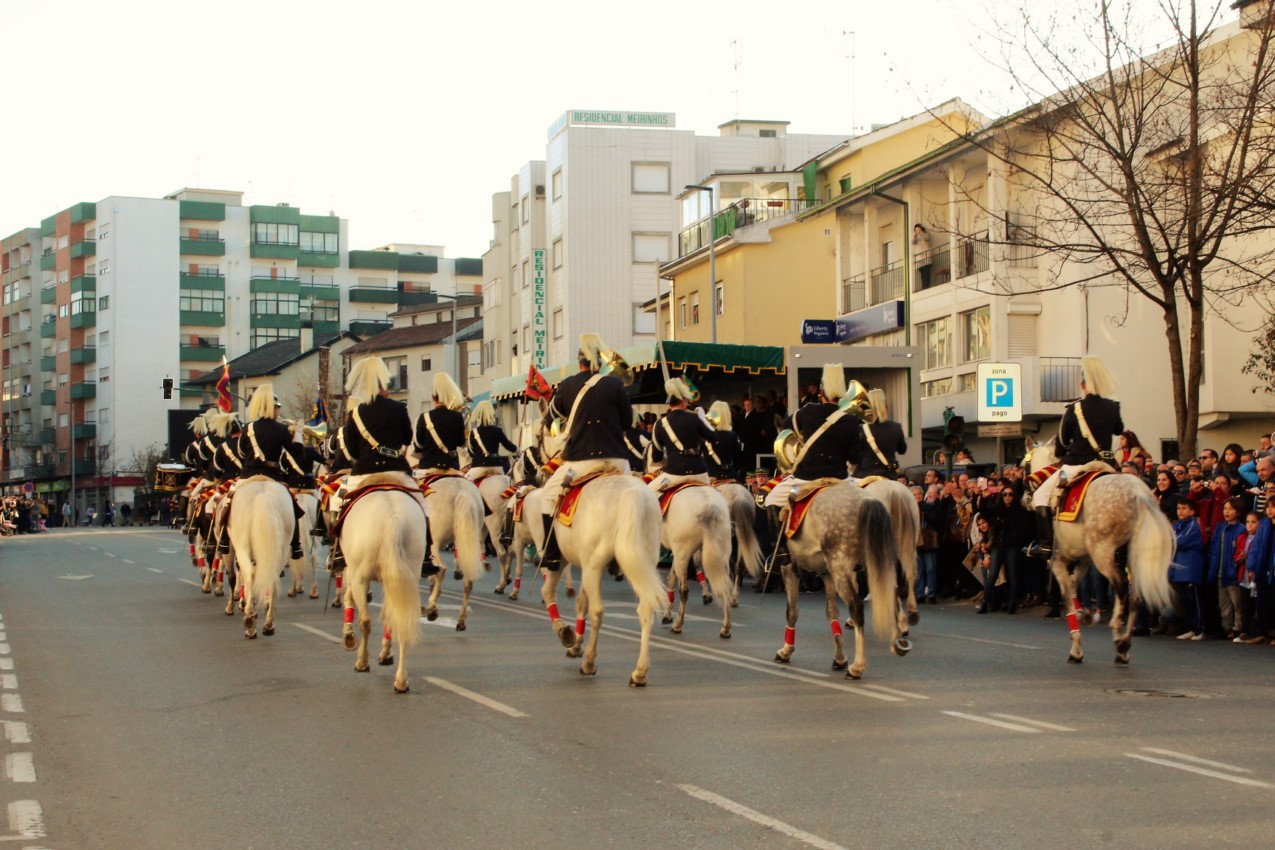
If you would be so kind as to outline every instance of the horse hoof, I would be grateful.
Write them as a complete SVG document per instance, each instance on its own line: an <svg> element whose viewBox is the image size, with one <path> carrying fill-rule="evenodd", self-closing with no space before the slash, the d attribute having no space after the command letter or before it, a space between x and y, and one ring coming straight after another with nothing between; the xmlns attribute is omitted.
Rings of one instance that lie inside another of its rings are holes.
<svg viewBox="0 0 1275 850"><path fill-rule="evenodd" d="M661 622L663 625L667 625L673 623L673 618L671 614L669 614L662 617Z"/></svg>
<svg viewBox="0 0 1275 850"><path fill-rule="evenodd" d="M849 665L848 660L842 660L840 661L834 660L832 664L832 670L836 671L840 671L848 669Z"/></svg>
<svg viewBox="0 0 1275 850"><path fill-rule="evenodd" d="M290 589L287 593L287 597L291 598L295 597L298 593L294 590Z"/></svg>
<svg viewBox="0 0 1275 850"><path fill-rule="evenodd" d="M392 655L389 655L384 658L378 659L378 665L383 666L390 666L394 664L394 659Z"/></svg>
<svg viewBox="0 0 1275 850"><path fill-rule="evenodd" d="M361 673L370 671L370 666L366 664L360 666L357 662L355 666L355 671Z"/></svg>
<svg viewBox="0 0 1275 850"><path fill-rule="evenodd" d="M245 638L251 640L256 639L257 635L255 631L245 631Z"/></svg>
<svg viewBox="0 0 1275 850"><path fill-rule="evenodd" d="M343 645L345 649L351 651L355 649L357 641L353 632L346 632L343 637Z"/></svg>
<svg viewBox="0 0 1275 850"><path fill-rule="evenodd" d="M703 605L708 606L713 603L713 597L708 594L703 594L702 599Z"/></svg>
<svg viewBox="0 0 1275 850"><path fill-rule="evenodd" d="M436 621L438 617L438 613L437 609L431 609L426 612L426 619L430 622Z"/></svg>
<svg viewBox="0 0 1275 850"><path fill-rule="evenodd" d="M1115 664L1120 665L1129 665L1129 653L1119 653L1114 657Z"/></svg>
<svg viewBox="0 0 1275 850"><path fill-rule="evenodd" d="M456 625L455 630L459 632L460 631L464 631L468 628L464 621L459 621Z"/></svg>
<svg viewBox="0 0 1275 850"><path fill-rule="evenodd" d="M519 596L518 592L516 591L509 595L509 599L512 601L517 601Z"/></svg>
<svg viewBox="0 0 1275 850"><path fill-rule="evenodd" d="M211 589L201 588L201 592L205 594L208 594L212 592Z"/></svg>
<svg viewBox="0 0 1275 850"><path fill-rule="evenodd" d="M215 596L220 597L224 596L224 590L220 589L218 589L212 592Z"/></svg>
<svg viewBox="0 0 1275 850"><path fill-rule="evenodd" d="M394 688L395 693L402 694L408 693L410 690L410 685L404 684L401 688L395 683Z"/></svg>
<svg viewBox="0 0 1275 850"><path fill-rule="evenodd" d="M789 658L785 657L777 652L773 660L775 663L784 664L789 664Z"/></svg>
<svg viewBox="0 0 1275 850"><path fill-rule="evenodd" d="M309 598L313 600L317 600L319 597L317 591L314 591L309 594Z"/></svg>
<svg viewBox="0 0 1275 850"><path fill-rule="evenodd" d="M719 633L719 637L723 639L729 639L732 637L731 630L723 628Z"/></svg>
<svg viewBox="0 0 1275 850"><path fill-rule="evenodd" d="M1079 664L1083 662L1083 656L1078 657L1076 656L1069 655L1067 659L1069 663Z"/></svg>
<svg viewBox="0 0 1275 850"><path fill-rule="evenodd" d="M498 587L493 590L493 594L499 595L503 595L503 587Z"/></svg>
<svg viewBox="0 0 1275 850"><path fill-rule="evenodd" d="M622 582L624 579L623 573L618 573L614 575L614 582ZM645 686L645 683L642 683L639 687Z"/></svg>
<svg viewBox="0 0 1275 850"><path fill-rule="evenodd" d="M583 651L581 647L574 646L568 649L565 656L572 659L581 657L583 655Z"/></svg>
<svg viewBox="0 0 1275 850"><path fill-rule="evenodd" d="M228 609L223 612L228 616L233 616L234 612L233 613L233 609Z"/></svg>
<svg viewBox="0 0 1275 850"><path fill-rule="evenodd" d="M338 598L334 599L331 605L332 608L342 608L342 601L338 593Z"/></svg>
<svg viewBox="0 0 1275 850"><path fill-rule="evenodd" d="M453 579L459 581L463 579L463 575L459 569L453 571Z"/></svg>
<svg viewBox="0 0 1275 850"><path fill-rule="evenodd" d="M556 631L558 637L563 646L569 648L574 646L576 637L573 627L569 625L564 625Z"/></svg>
<svg viewBox="0 0 1275 850"><path fill-rule="evenodd" d="M731 607L734 608L738 608L739 606L739 601L737 597L731 600Z"/></svg>
<svg viewBox="0 0 1275 850"><path fill-rule="evenodd" d="M639 681L635 676L631 676L629 682L629 687L634 688L639 688L646 687L647 683L644 679Z"/></svg>
<svg viewBox="0 0 1275 850"><path fill-rule="evenodd" d="M576 590L573 586L567 589L566 594L567 598L574 598L576 594Z"/></svg>
<svg viewBox="0 0 1275 850"><path fill-rule="evenodd" d="M673 634L682 634L682 626L673 626L669 631Z"/></svg>
<svg viewBox="0 0 1275 850"><path fill-rule="evenodd" d="M856 671L853 669L849 669L851 670L847 670L845 678L852 680L858 680L862 678L863 672L862 670Z"/></svg>
<svg viewBox="0 0 1275 850"><path fill-rule="evenodd" d="M275 631L274 627L268 626L263 628L261 633L265 636L270 636L274 635Z"/></svg>
<svg viewBox="0 0 1275 850"><path fill-rule="evenodd" d="M582 666L579 671L581 676L595 676L597 671L596 672L596 668L591 669L587 669Z"/></svg>
<svg viewBox="0 0 1275 850"><path fill-rule="evenodd" d="M912 643L907 636L901 636L894 641L891 648L894 653L900 657L904 656L910 652L912 648Z"/></svg>
<svg viewBox="0 0 1275 850"><path fill-rule="evenodd" d="M907 621L909 625L917 625L919 622L919 612L913 611L908 613Z"/></svg>

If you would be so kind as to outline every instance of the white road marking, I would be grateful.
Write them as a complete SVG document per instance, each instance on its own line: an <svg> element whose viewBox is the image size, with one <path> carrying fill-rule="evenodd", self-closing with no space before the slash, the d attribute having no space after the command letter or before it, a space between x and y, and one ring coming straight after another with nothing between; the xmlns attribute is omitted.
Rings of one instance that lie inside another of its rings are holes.
<svg viewBox="0 0 1275 850"><path fill-rule="evenodd" d="M5 737L9 742L16 744L27 744L31 743L29 728L25 722L15 721L0 721L0 725L3 725Z"/></svg>
<svg viewBox="0 0 1275 850"><path fill-rule="evenodd" d="M7 643L0 643L0 655L7 655L11 652L10 647ZM0 640L4 640L1 637Z"/></svg>
<svg viewBox="0 0 1275 850"><path fill-rule="evenodd" d="M33 755L29 752L10 753L5 758L5 774L10 781L17 783L33 783L37 781L36 773L33 761Z"/></svg>
<svg viewBox="0 0 1275 850"><path fill-rule="evenodd" d="M6 673L4 674L0 674L0 689L9 690L17 690L18 686L16 674Z"/></svg>
<svg viewBox="0 0 1275 850"><path fill-rule="evenodd" d="M26 840L42 838L46 837L43 821L43 812L38 802L30 800L14 801L8 805L8 817L9 829L13 836L7 836L0 840Z"/></svg>
<svg viewBox="0 0 1275 850"><path fill-rule="evenodd" d="M0 641L6 641L7 639L7 635L4 631L0 631Z"/></svg>
<svg viewBox="0 0 1275 850"><path fill-rule="evenodd" d="M692 797L711 804L765 827L784 834L819 850L847 850L847 848L800 829L770 816L761 813L714 793L693 785L679 783L675 787Z"/></svg>
<svg viewBox="0 0 1275 850"><path fill-rule="evenodd" d="M163 554L175 554L180 550L174 549L158 549L157 552Z"/></svg>
<svg viewBox="0 0 1275 850"><path fill-rule="evenodd" d="M1275 785L1257 780L1233 775L1200 767L1196 767L1165 759L1160 759L1133 753L1125 753L1124 755L1131 758L1162 766L1169 767L1213 778L1220 779L1242 785L1264 788L1273 788Z"/></svg>
<svg viewBox="0 0 1275 850"><path fill-rule="evenodd" d="M19 694L0 694L0 710L11 713L24 713L24 708Z"/></svg>
<svg viewBox="0 0 1275 850"><path fill-rule="evenodd" d="M336 643L342 643L344 639L330 634L317 628L301 623L293 623L293 625L317 636Z"/></svg>
<svg viewBox="0 0 1275 850"><path fill-rule="evenodd" d="M1241 773L1252 773L1252 770L1224 763L1201 758L1174 751L1150 747L1142 747L1142 751L1172 757L1184 761L1200 765L1228 770Z"/></svg>
<svg viewBox="0 0 1275 850"><path fill-rule="evenodd" d="M910 692L894 689L880 685L870 684L866 684L859 687L871 689L907 698L922 700L929 700L929 697Z"/></svg>
<svg viewBox="0 0 1275 850"><path fill-rule="evenodd" d="M1036 719L1001 713L991 713L991 716L1007 720L1031 725L1054 731L1069 732L1073 732L1077 731L1076 729L1041 721Z"/></svg>
<svg viewBox="0 0 1275 850"><path fill-rule="evenodd" d="M108 557L116 558L117 557L115 554L108 552L104 552L104 554Z"/></svg>
<svg viewBox="0 0 1275 850"><path fill-rule="evenodd" d="M514 718L524 718L529 716L521 711L445 680L429 676L425 676L424 680L438 687L456 694Z"/></svg>
<svg viewBox="0 0 1275 850"><path fill-rule="evenodd" d="M972 637L961 635L927 632L926 636L941 637L993 645L1037 651L1043 648L1039 646L1022 644Z"/></svg>
<svg viewBox="0 0 1275 850"><path fill-rule="evenodd" d="M146 568L154 573L161 574L162 574L163 570L151 567ZM201 584L201 588L202 590L202 586Z"/></svg>
<svg viewBox="0 0 1275 850"><path fill-rule="evenodd" d="M1025 733L1036 734L1042 731L1039 729L985 717L960 712L943 710L943 714L1005 729Z"/></svg>
<svg viewBox="0 0 1275 850"><path fill-rule="evenodd" d="M0 670L14 670L14 660L10 657L2 657L0 660Z"/></svg>
<svg viewBox="0 0 1275 850"><path fill-rule="evenodd" d="M136 562L128 559L120 559L125 563L136 565Z"/></svg>
<svg viewBox="0 0 1275 850"><path fill-rule="evenodd" d="M73 581L81 581L95 577L92 575L64 575L58 577L59 579Z"/></svg>
<svg viewBox="0 0 1275 850"><path fill-rule="evenodd" d="M191 586L202 589L202 584L189 579L179 578L178 580Z"/></svg>

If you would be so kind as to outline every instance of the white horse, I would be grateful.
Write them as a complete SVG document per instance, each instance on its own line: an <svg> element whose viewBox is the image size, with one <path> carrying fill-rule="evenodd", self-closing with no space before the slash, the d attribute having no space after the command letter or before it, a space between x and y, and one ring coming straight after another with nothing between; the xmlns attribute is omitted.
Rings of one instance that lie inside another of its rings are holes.
<svg viewBox="0 0 1275 850"><path fill-rule="evenodd" d="M303 558L290 560L289 567L291 578L291 585L287 595L291 597L302 596L307 577L310 582L310 599L318 599L317 573L318 569L318 541L310 532L314 528L319 509L319 499L313 490L303 490L296 493L296 502L304 512L304 516L298 518L300 539L303 552Z"/></svg>
<svg viewBox="0 0 1275 850"><path fill-rule="evenodd" d="M1155 608L1167 605L1173 597L1167 575L1177 546L1173 529L1142 480L1125 474L1111 474L1096 478L1089 484L1081 510L1073 522L1054 521L1054 553L1049 564L1066 601L1071 644L1068 661L1075 663L1084 661L1078 615L1077 587L1090 562L1108 579L1114 591L1115 602L1110 624L1116 651L1115 663L1128 664L1135 605L1139 598ZM1029 440L1023 464L1031 474L1057 463L1054 437L1042 444ZM1128 546L1128 574L1117 565L1116 555L1121 546ZM1095 625L1100 614L1086 624Z"/></svg>
<svg viewBox="0 0 1275 850"><path fill-rule="evenodd" d="M795 648L798 593L797 568L822 576L827 596L827 616L831 627L834 649L833 670L847 669L847 678L860 679L865 670L863 601L859 592L857 566L866 567L867 589L872 598L873 630L881 637L892 637L891 651L904 656L912 647L902 630L901 602L897 583L898 555L889 514L882 502L866 494L856 483L840 482L826 488L813 497L798 533L786 541L793 562L782 567L787 600L787 624L783 645L775 656L775 662L788 663ZM838 594L850 608L850 621L855 633L855 659L850 665L843 652L841 624L837 602Z"/></svg>
<svg viewBox="0 0 1275 850"><path fill-rule="evenodd" d="M673 560L668 579L668 599L670 607L675 604L675 592L679 592L680 600L675 617L672 610L667 611L661 621L666 624L672 623L671 633L679 634L683 631L688 594L687 569L692 560L696 561L700 582L706 575L711 589L721 603L725 615L718 635L725 640L731 637L732 586L729 573L731 549L731 524L728 506L723 495L710 485L692 485L683 487L670 496L661 527L661 544L672 552ZM705 605L711 603L712 596L704 594Z"/></svg>
<svg viewBox="0 0 1275 850"><path fill-rule="evenodd" d="M493 593L502 594L511 582L513 587L509 594L510 601L517 601L520 595L523 571L527 560L526 550L529 545L538 552L543 551L544 543L544 491L539 487L526 494L520 519L513 524L513 539L501 564L501 578ZM560 580L565 584L567 597L572 598L577 595L570 564L564 561L561 568Z"/></svg>
<svg viewBox="0 0 1275 850"><path fill-rule="evenodd" d="M493 473L482 478L475 482L487 510L487 514L483 520L486 536L495 552L497 560L504 575L504 565L507 559L505 546L501 539L501 528L505 515L505 500L500 497L510 485L512 480L508 475L501 473Z"/></svg>
<svg viewBox="0 0 1275 850"><path fill-rule="evenodd" d="M906 584L905 606L906 610L906 622L900 622L900 629L905 636L909 633L906 625L919 623L919 614L915 596L915 585L917 569L917 548L920 532L920 514L918 505L909 488L898 481L883 478L866 485L863 489L870 496L885 504L889 512L902 574Z"/></svg>
<svg viewBox="0 0 1275 850"><path fill-rule="evenodd" d="M423 505L415 493L385 490L369 493L352 505L342 524L341 544L346 560L344 600L345 616L343 631L344 646L348 650L355 650L354 613L358 611L359 635L355 671L366 672L369 668L367 648L372 621L367 609L367 592L370 581L380 581L384 591L382 640L378 664L386 666L393 664L392 640L398 643L398 665L394 681L394 692L403 693L409 690L405 664L406 648L418 641L420 608L418 576L426 547ZM413 487L408 475L369 475L369 483L391 482Z"/></svg>
<svg viewBox="0 0 1275 850"><path fill-rule="evenodd" d="M734 555L731 563L733 575L731 606L738 607L741 578L744 573L755 577L764 560L754 525L757 507L756 502L746 487L734 482L713 484L725 499L731 521L734 545Z"/></svg>
<svg viewBox="0 0 1275 850"><path fill-rule="evenodd" d="M646 686L649 669L649 639L655 616L664 610L664 596L657 567L660 549L661 519L657 497L641 480L630 475L608 474L587 482L580 493L569 527L556 520L554 531L564 562L581 566L581 590L576 599L576 628L562 620L555 600L560 571L548 571L541 595L548 611L553 629L572 658L584 656L579 672L583 675L596 675L597 644L605 610L600 586L611 562L618 564L638 599L637 613L641 627L639 658L628 683L633 687ZM584 647L586 615L593 629Z"/></svg>
<svg viewBox="0 0 1275 850"><path fill-rule="evenodd" d="M265 616L262 633L268 636L274 633L274 606L278 591L279 572L289 560L290 539L294 516L293 503L286 486L265 476L254 476L240 481L234 494L228 529L237 567L244 608L245 636L250 639L256 638L256 605L265 605Z"/></svg>
<svg viewBox="0 0 1275 850"><path fill-rule="evenodd" d="M430 483L425 499L432 545L433 562L440 567L439 571L430 577L431 587L427 605L422 613L432 622L438 618L437 606L445 572L441 555L444 546L453 545L455 550L455 563L462 576L463 596L456 626L456 631L464 631L467 627L468 606L474 583L483 573L484 503L477 487L463 476L443 476Z"/></svg>

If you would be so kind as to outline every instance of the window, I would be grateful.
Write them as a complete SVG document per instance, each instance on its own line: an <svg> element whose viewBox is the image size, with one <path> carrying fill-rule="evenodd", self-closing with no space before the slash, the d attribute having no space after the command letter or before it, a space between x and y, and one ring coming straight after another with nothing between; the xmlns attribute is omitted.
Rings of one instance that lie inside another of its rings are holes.
<svg viewBox="0 0 1275 850"><path fill-rule="evenodd" d="M292 339L299 338L300 334L299 329L274 328L253 328L250 339L250 347L254 349L271 342L277 341L281 339Z"/></svg>
<svg viewBox="0 0 1275 850"><path fill-rule="evenodd" d="M68 423L68 414L63 413L58 415L58 427L67 427Z"/></svg>
<svg viewBox="0 0 1275 850"><path fill-rule="evenodd" d="M552 268L557 269L562 267L563 261L563 252L562 239L560 238L553 241L552 246Z"/></svg>
<svg viewBox="0 0 1275 850"><path fill-rule="evenodd" d="M654 262L666 262L670 259L669 240L668 234L652 234L634 233L632 239L633 263Z"/></svg>
<svg viewBox="0 0 1275 850"><path fill-rule="evenodd" d="M563 185L561 168L553 172L551 179L552 200L557 200L561 198Z"/></svg>
<svg viewBox="0 0 1275 850"><path fill-rule="evenodd" d="M633 332L636 334L654 334L656 330L655 318L655 314L644 309L642 303L633 304Z"/></svg>
<svg viewBox="0 0 1275 850"><path fill-rule="evenodd" d="M764 138L777 138L777 131L774 129L759 129L759 137Z"/></svg>
<svg viewBox="0 0 1275 850"><path fill-rule="evenodd" d="M651 163L633 162L632 167L632 193L637 194L668 194L670 190L670 163Z"/></svg>
<svg viewBox="0 0 1275 850"><path fill-rule="evenodd" d="M523 196L521 201L522 213L521 222L526 225L529 221L530 204L528 196Z"/></svg>
<svg viewBox="0 0 1275 850"><path fill-rule="evenodd" d="M186 312L197 312L224 313L224 293L213 290L191 289L179 289L179 310Z"/></svg>
<svg viewBox="0 0 1275 850"><path fill-rule="evenodd" d="M339 322L339 301L333 300L318 300L308 297L299 299L299 313L303 318L308 317L311 322L324 322L328 323Z"/></svg>
<svg viewBox="0 0 1275 850"><path fill-rule="evenodd" d="M257 244L288 245L299 245L299 225L293 224L283 224L258 222L252 225L252 243Z"/></svg>
<svg viewBox="0 0 1275 850"><path fill-rule="evenodd" d="M69 373L60 373L58 376L58 386L62 386L66 385L69 381Z"/></svg>
<svg viewBox="0 0 1275 850"><path fill-rule="evenodd" d="M715 284L716 298L716 313L719 317L724 315L724 284L719 282L720 283Z"/></svg>
<svg viewBox="0 0 1275 850"><path fill-rule="evenodd" d="M958 375L956 385L956 392L967 392L976 390L977 373L972 372Z"/></svg>
<svg viewBox="0 0 1275 850"><path fill-rule="evenodd" d="M276 315L299 316L299 296L295 294L262 292L253 294L250 308L252 313L260 315ZM291 334L295 336L299 334Z"/></svg>
<svg viewBox="0 0 1275 850"><path fill-rule="evenodd" d="M943 378L936 380L921 383L921 392L922 398L928 398L943 395L950 394L952 389L952 378Z"/></svg>
<svg viewBox="0 0 1275 850"><path fill-rule="evenodd" d="M97 381L100 383L106 383L110 381L109 370L109 366L102 366L97 371Z"/></svg>
<svg viewBox="0 0 1275 850"><path fill-rule="evenodd" d="M109 309L109 296L102 296L98 299L98 303L97 307L98 311L104 311Z"/></svg>
<svg viewBox="0 0 1275 850"><path fill-rule="evenodd" d="M69 316L69 309L68 305L64 304L58 306L58 317L63 318Z"/></svg>
<svg viewBox="0 0 1275 850"><path fill-rule="evenodd" d="M335 233L300 232L300 250L306 252L328 254L339 254L339 234Z"/></svg>
<svg viewBox="0 0 1275 850"><path fill-rule="evenodd" d="M110 331L100 331L97 335L96 340L96 344L102 346L109 344L110 338Z"/></svg>
<svg viewBox="0 0 1275 850"><path fill-rule="evenodd" d="M78 315L84 313L91 313L95 312L95 300L93 292L82 292L73 294L71 304L71 311L72 315Z"/></svg>
<svg viewBox="0 0 1275 850"><path fill-rule="evenodd" d="M698 290L690 295L690 316L692 325L698 325L700 320L699 314L700 300Z"/></svg>
<svg viewBox="0 0 1275 850"><path fill-rule="evenodd" d="M532 278L530 271L529 261L524 261L522 264L521 274L522 272L522 284L523 288L527 288L531 282Z"/></svg>
<svg viewBox="0 0 1275 850"><path fill-rule="evenodd" d="M388 388L390 392L406 392L408 385L408 377L407 356L388 357L383 360L389 371L390 383Z"/></svg>
<svg viewBox="0 0 1275 850"><path fill-rule="evenodd" d="M529 353L531 349L530 329L529 325L523 325L522 330L521 350Z"/></svg>
<svg viewBox="0 0 1275 850"><path fill-rule="evenodd" d="M99 424L105 425L110 423L110 408L102 408L97 411L97 420ZM105 378L101 379L105 381Z"/></svg>
<svg viewBox="0 0 1275 850"><path fill-rule="evenodd" d="M922 370L951 366L949 317L943 317L935 320L917 325L917 342L922 351Z"/></svg>
<svg viewBox="0 0 1275 850"><path fill-rule="evenodd" d="M960 330L962 342L962 353L963 363L990 358L990 308L986 306L960 314Z"/></svg>
<svg viewBox="0 0 1275 850"><path fill-rule="evenodd" d="M687 327L687 301L686 297L682 297L679 301L679 306L680 326L683 328Z"/></svg>
<svg viewBox="0 0 1275 850"><path fill-rule="evenodd" d="M421 357L421 364L420 368L422 372L428 372L432 370L432 362L431 358L425 357Z"/></svg>
<svg viewBox="0 0 1275 850"><path fill-rule="evenodd" d="M512 230L517 230L519 226L519 204L515 202L511 207L510 224Z"/></svg>
<svg viewBox="0 0 1275 850"><path fill-rule="evenodd" d="M553 339L561 339L563 336L563 310L559 308L553 311L552 320Z"/></svg>

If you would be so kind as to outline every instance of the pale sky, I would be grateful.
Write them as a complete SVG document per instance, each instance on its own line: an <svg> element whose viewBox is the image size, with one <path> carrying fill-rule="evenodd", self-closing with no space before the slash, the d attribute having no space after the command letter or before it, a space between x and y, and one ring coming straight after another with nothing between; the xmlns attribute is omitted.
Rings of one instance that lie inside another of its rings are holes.
<svg viewBox="0 0 1275 850"><path fill-rule="evenodd" d="M717 125L737 117L791 121L790 132L848 134L851 127L891 122L957 95L992 115L1015 101L1008 80L984 59L997 51L985 32L988 9L1012 9L1010 0L913 0L883 4L846 0L597 3L369 2L229 0L200 4L140 0L44 2L7 2L0 14L0 77L7 91L0 191L0 237L77 203L114 195L160 197L183 187L243 190L245 204L289 203L315 215L333 212L349 221L350 249L401 241L445 246L447 256L482 256L491 235L490 200L525 161L544 158L547 126L568 108L675 112L677 128L715 135Z"/></svg>

